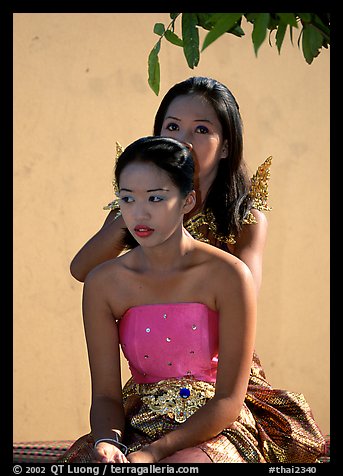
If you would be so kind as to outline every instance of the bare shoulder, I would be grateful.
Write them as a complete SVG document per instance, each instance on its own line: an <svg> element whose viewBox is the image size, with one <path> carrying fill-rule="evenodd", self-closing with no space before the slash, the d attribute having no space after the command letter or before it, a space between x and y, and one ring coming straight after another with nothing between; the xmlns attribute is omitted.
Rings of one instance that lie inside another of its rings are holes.
<svg viewBox="0 0 343 476"><path fill-rule="evenodd" d="M204 264L213 277L214 275L216 282L228 282L228 280L232 282L252 279L251 271L245 263L238 257L227 252L205 243L197 242L197 247L199 254L204 261Z"/></svg>
<svg viewBox="0 0 343 476"><path fill-rule="evenodd" d="M261 211L257 209L253 208L252 210L251 208L251 212L258 223L255 223L263 227L267 227L268 225L268 221L266 215Z"/></svg>
<svg viewBox="0 0 343 476"><path fill-rule="evenodd" d="M236 256L207 244L202 243L199 247L203 255L204 262L204 266L202 270L202 276L209 276L212 278L207 281L207 292L214 298L215 308L221 311L225 309L238 309L240 305L245 305L254 301L256 294L254 280L253 276L249 268L241 259Z"/></svg>
<svg viewBox="0 0 343 476"><path fill-rule="evenodd" d="M251 225L250 224L251 229L254 229L254 227L260 231L258 232L262 232L266 233L267 232L268 224L268 220L266 215L264 212L257 209L251 209L251 212L257 222ZM248 225L245 227L247 228L250 226Z"/></svg>
<svg viewBox="0 0 343 476"><path fill-rule="evenodd" d="M261 250L263 249L266 241L267 235L268 223L266 215L263 212L256 209L252 209L251 212L257 222L249 224L244 224L238 236L237 236L235 245L229 250L232 252L239 255L241 251L248 249Z"/></svg>
<svg viewBox="0 0 343 476"><path fill-rule="evenodd" d="M119 286L121 281L120 278L122 272L125 267L124 263L125 263L124 255L108 260L98 265L91 270L88 274L84 282L85 286L93 288L99 288L106 289L107 286L113 286L113 283L117 283Z"/></svg>
<svg viewBox="0 0 343 476"><path fill-rule="evenodd" d="M253 234L266 233L266 232L268 225L268 221L266 215L261 211L257 209L251 209L251 213L255 219L255 223L248 224L244 224L241 231L240 235L249 234Z"/></svg>

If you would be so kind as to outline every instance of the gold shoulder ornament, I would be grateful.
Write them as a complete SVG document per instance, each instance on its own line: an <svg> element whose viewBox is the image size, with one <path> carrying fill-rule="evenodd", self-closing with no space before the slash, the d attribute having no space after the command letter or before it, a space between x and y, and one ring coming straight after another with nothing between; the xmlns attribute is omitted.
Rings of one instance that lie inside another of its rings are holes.
<svg viewBox="0 0 343 476"><path fill-rule="evenodd" d="M213 234L214 238L220 242L232 245L236 243L235 235L231 233L227 236L218 233L217 228L213 212L208 209L200 212L185 222L184 226L195 239L209 243L210 241L200 229L205 225L209 231ZM271 210L267 203L268 197L268 182L270 178L270 168L272 160L272 156L270 156L259 166L256 172L251 179L251 185L249 195L252 199L252 208L267 211ZM250 210L242 222L244 224L253 224L258 222Z"/></svg>
<svg viewBox="0 0 343 476"><path fill-rule="evenodd" d="M252 208L262 211L270 211L272 208L268 206L268 202L267 204L269 194L268 189L268 182L270 178L270 168L272 160L272 156L270 156L259 166L256 172L251 179L251 185L249 195L252 199ZM257 222L253 214L249 211L247 215L243 220L243 224L252 224Z"/></svg>

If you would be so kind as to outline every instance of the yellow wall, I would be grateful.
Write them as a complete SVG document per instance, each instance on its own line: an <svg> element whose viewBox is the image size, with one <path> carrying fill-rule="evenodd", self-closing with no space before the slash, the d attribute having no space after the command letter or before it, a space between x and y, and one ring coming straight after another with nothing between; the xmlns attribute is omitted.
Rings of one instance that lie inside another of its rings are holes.
<svg viewBox="0 0 343 476"><path fill-rule="evenodd" d="M245 129L245 156L251 172L269 155L274 155L270 187L269 233L264 260L264 278L259 301L257 348L271 385L305 394L323 431L329 433L329 51L324 49L311 65L306 64L296 42L292 47L287 36L280 55L266 40L255 58L248 25L244 39L225 35L203 53L198 67L192 71L187 66L181 49L163 43L161 54L161 93L157 98L147 85L147 57L157 38L151 31L155 22L168 22L168 13L20 14L14 16L14 417L14 437L16 441L50 439L74 439L89 430L90 381L81 312L82 285L70 276L69 264L76 251L101 225L107 213L101 208L113 198L111 184L115 140L125 145L138 137L151 134L154 114L163 95L171 85L194 74L212 76L228 85L239 101Z"/></svg>

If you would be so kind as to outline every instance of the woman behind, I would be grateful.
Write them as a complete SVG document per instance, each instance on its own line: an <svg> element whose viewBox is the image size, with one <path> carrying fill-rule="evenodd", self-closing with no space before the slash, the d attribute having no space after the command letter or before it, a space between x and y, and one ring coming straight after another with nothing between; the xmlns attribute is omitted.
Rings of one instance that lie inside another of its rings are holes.
<svg viewBox="0 0 343 476"><path fill-rule="evenodd" d="M267 233L267 220L262 210L268 209L265 203L259 202L258 210L250 195L251 184L243 158L243 143L242 122L238 105L233 95L225 85L213 79L205 77L192 77L173 86L164 97L156 114L154 125L154 135L174 138L184 143L192 150L195 163L195 177L196 205L185 217L185 227L195 238L209 243L238 257L248 265L253 276L257 293L260 288L262 277L262 259ZM71 273L76 279L83 281L90 270L98 264L119 255L125 246L123 230L125 226L115 201L108 208L112 208L102 228L84 245L71 262ZM270 161L266 161L265 168L270 165Z"/></svg>
<svg viewBox="0 0 343 476"><path fill-rule="evenodd" d="M126 253L99 265L88 274L84 285L83 312L92 383L91 433L79 439L62 458L61 462L130 462L134 463L259 462L314 462L323 450L324 440L302 395L273 389L265 380L263 372L254 362L256 307L255 284L250 270L241 260L222 250L192 238L183 227L184 216L190 213L197 201L193 187L193 162L190 150L174 139L159 137L146 137L128 146L118 160L115 173L121 212L127 228L139 245ZM121 384L119 343L128 361L132 375L122 391Z"/></svg>

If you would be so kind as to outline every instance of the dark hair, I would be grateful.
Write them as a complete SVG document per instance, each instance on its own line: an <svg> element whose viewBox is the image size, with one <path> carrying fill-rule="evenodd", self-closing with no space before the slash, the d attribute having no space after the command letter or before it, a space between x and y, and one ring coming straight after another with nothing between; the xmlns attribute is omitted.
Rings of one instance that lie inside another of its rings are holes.
<svg viewBox="0 0 343 476"><path fill-rule="evenodd" d="M185 145L175 139L158 136L148 136L139 139L127 146L116 162L114 175L117 186L119 189L120 177L122 172L126 166L132 163L137 162L151 163L160 169L165 171L173 182L179 189L182 196L185 197L194 189L194 164L191 152ZM124 239L124 243L127 247L132 248L138 244L127 229Z"/></svg>
<svg viewBox="0 0 343 476"><path fill-rule="evenodd" d="M157 136L148 136L139 139L130 144L122 153L118 158L115 169L115 180L119 186L120 176L124 168L131 163L139 161L142 162L150 162L167 173L172 181L179 189L183 197L193 190L194 164L190 150L180 142L175 139Z"/></svg>
<svg viewBox="0 0 343 476"><path fill-rule="evenodd" d="M227 140L228 146L228 156L220 160L217 174L210 188L205 201L204 208L212 211L215 218L218 232L226 236L231 233L238 234L242 225L242 221L247 214L251 207L251 201L249 196L250 182L243 157L243 127L238 105L233 95L226 86L216 80L206 77L192 77L174 85L163 98L155 117L153 134L159 135L169 106L174 99L182 95L197 95L205 98L215 111L222 127L223 141Z"/></svg>

